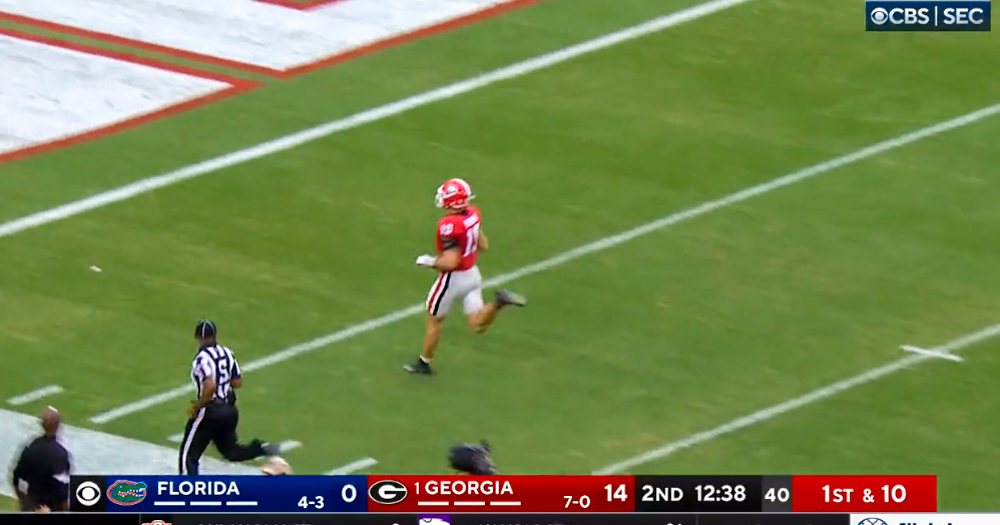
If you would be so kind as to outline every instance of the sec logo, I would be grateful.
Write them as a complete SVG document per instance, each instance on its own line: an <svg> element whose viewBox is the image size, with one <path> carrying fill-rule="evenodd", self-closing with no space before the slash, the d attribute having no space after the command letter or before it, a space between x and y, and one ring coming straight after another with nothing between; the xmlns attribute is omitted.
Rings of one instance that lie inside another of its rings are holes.
<svg viewBox="0 0 1000 525"><path fill-rule="evenodd" d="M870 15L871 21L877 25L882 25L886 23L889 19L889 15L888 11L884 8L879 8L873 9Z"/></svg>
<svg viewBox="0 0 1000 525"><path fill-rule="evenodd" d="M369 496L371 500L381 504L388 505L396 504L402 502L406 497L408 492L406 486L398 481L390 480L383 480L372 485L369 490Z"/></svg>

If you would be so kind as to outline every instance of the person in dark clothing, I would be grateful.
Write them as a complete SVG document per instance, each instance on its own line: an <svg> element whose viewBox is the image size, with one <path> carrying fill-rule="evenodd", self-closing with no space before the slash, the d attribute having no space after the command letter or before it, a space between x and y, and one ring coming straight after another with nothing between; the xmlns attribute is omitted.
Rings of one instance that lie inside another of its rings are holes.
<svg viewBox="0 0 1000 525"><path fill-rule="evenodd" d="M13 471L12 484L17 494L21 511L32 512L62 511L68 509L69 488L71 467L69 453L57 440L61 417L56 409L49 407L43 413L41 419L43 434L29 443L22 451Z"/></svg>
<svg viewBox="0 0 1000 525"><path fill-rule="evenodd" d="M491 455L491 446L487 443L483 441L480 445L468 444L463 444L452 447L449 456L449 461L452 468L457 471L473 475L491 475L496 474L496 468Z"/></svg>

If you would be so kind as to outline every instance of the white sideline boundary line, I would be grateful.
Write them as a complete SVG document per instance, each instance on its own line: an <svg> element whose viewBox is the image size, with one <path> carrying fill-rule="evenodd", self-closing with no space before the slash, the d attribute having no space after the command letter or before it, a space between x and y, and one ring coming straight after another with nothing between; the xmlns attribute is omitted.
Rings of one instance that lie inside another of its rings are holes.
<svg viewBox="0 0 1000 525"><path fill-rule="evenodd" d="M899 348L909 352L952 361L957 362L962 362L963 360L961 357L950 353L940 352L911 345L904 345Z"/></svg>
<svg viewBox="0 0 1000 525"><path fill-rule="evenodd" d="M364 111L308 129L198 163L171 172L148 178L88 197L0 224L0 238L71 217L181 182L299 146L347 130L394 116L427 105L455 97L500 82L523 76L593 52L601 50L707 16L754 0L712 0L658 18L556 51L539 56L461 81Z"/></svg>
<svg viewBox="0 0 1000 525"><path fill-rule="evenodd" d="M370 457L352 462L325 473L324 475L344 475L374 466L378 464L378 461Z"/></svg>
<svg viewBox="0 0 1000 525"><path fill-rule="evenodd" d="M680 451L727 435L759 423L765 422L792 411L826 399L839 393L874 381L914 365L927 361L940 358L939 354L947 354L964 349L986 340L1000 335L1000 324L996 324L966 335L935 348L928 353L917 353L847 379L829 385L795 398L739 418L709 430L661 446L620 462L609 465L592 473L596 475L607 475L625 472L632 468L666 457Z"/></svg>
<svg viewBox="0 0 1000 525"><path fill-rule="evenodd" d="M805 180L906 145L1000 114L1000 103L896 137L830 160L745 189L740 191L661 218L620 233L612 235L485 281L483 287L496 287L523 277L544 271L587 255L617 246L637 238ZM424 304L417 304L367 321L249 362L241 369L246 372L262 369L329 345L378 329L423 312ZM95 424L103 424L194 392L194 385L187 384L92 416L89 420Z"/></svg>
<svg viewBox="0 0 1000 525"><path fill-rule="evenodd" d="M26 404L43 398L52 395L61 393L65 390L57 385L49 385L21 395L13 397L7 400L7 403L11 405L18 406Z"/></svg>

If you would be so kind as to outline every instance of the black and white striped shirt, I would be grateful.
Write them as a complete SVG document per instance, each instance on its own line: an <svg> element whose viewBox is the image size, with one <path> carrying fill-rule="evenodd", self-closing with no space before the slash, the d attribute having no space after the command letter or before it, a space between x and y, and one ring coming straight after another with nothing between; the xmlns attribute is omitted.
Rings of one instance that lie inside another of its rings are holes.
<svg viewBox="0 0 1000 525"><path fill-rule="evenodd" d="M211 344L200 348L192 364L191 378L197 388L199 399L201 395L205 379L213 378L216 382L216 386L213 399L226 401L232 393L232 380L241 377L241 371L234 354L229 348L216 344Z"/></svg>

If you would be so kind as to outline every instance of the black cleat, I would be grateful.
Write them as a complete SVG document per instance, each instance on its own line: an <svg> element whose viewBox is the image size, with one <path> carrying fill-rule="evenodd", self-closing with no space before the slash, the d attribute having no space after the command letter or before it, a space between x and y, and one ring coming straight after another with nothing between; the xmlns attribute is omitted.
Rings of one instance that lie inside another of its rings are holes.
<svg viewBox="0 0 1000 525"><path fill-rule="evenodd" d="M274 457L281 457L280 445L266 442L262 444L262 448L265 452L265 456Z"/></svg>
<svg viewBox="0 0 1000 525"><path fill-rule="evenodd" d="M433 375L434 372L429 363L422 358L418 358L414 364L406 365L402 368L408 372L416 374Z"/></svg>
<svg viewBox="0 0 1000 525"><path fill-rule="evenodd" d="M508 290L500 290L496 292L496 300L499 306L502 307L507 305L511 305L519 307L525 306L528 300L523 296Z"/></svg>

